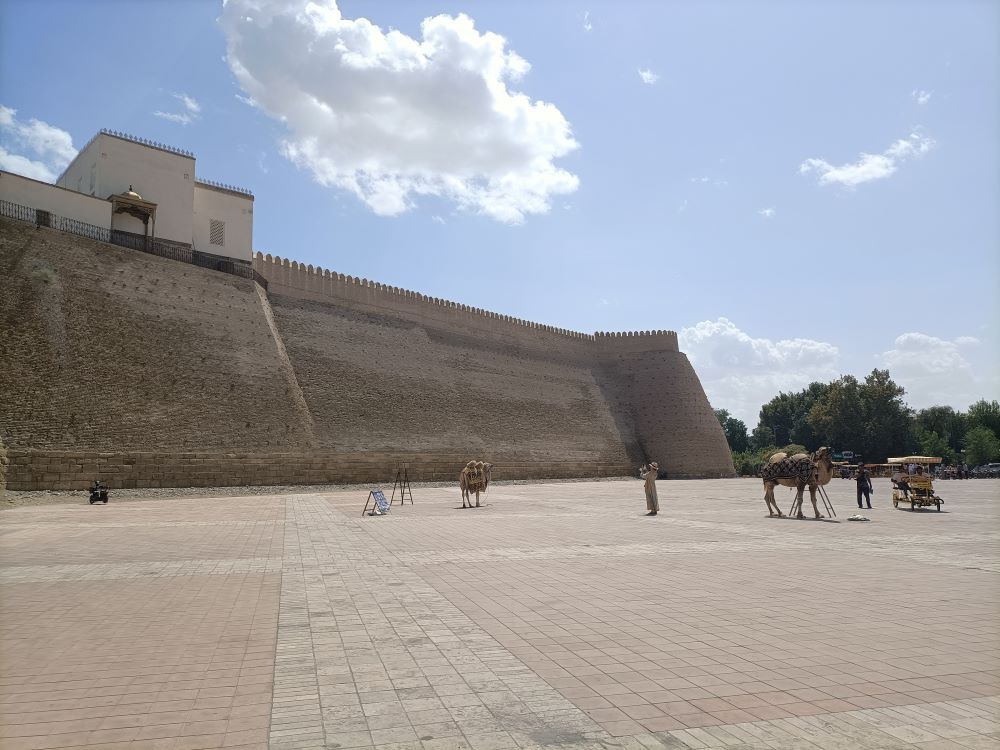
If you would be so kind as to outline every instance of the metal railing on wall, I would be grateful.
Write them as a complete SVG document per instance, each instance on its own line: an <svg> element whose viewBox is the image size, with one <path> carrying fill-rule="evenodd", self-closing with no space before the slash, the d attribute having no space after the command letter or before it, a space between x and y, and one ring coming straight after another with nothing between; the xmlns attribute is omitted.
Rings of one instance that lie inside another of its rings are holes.
<svg viewBox="0 0 1000 750"><path fill-rule="evenodd" d="M149 237L140 234L119 230L111 229L109 243L147 253L188 263L192 263L193 250L188 246L181 244Z"/></svg>
<svg viewBox="0 0 1000 750"><path fill-rule="evenodd" d="M58 215L54 213L0 199L0 216L48 228L158 256L191 264L255 281L266 289L268 281L253 269L251 262L237 260L194 250L189 246L120 230L112 230Z"/></svg>
<svg viewBox="0 0 1000 750"><path fill-rule="evenodd" d="M197 266L211 269L250 279L254 279L252 264L213 254L195 250L192 254L192 263Z"/></svg>
<svg viewBox="0 0 1000 750"><path fill-rule="evenodd" d="M0 215L41 226L68 232L91 239L104 242L110 242L110 233L108 229L58 215L48 211L25 206L4 200L0 200Z"/></svg>

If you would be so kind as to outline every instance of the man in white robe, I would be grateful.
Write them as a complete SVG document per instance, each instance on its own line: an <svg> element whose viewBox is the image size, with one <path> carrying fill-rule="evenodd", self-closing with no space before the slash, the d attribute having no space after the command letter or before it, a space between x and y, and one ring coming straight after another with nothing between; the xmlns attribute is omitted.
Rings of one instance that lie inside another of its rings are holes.
<svg viewBox="0 0 1000 750"><path fill-rule="evenodd" d="M655 461L646 466L641 467L640 472L640 476L645 482L645 491L647 510L647 515L652 516L656 515L659 509L657 492L655 483L658 472L658 465Z"/></svg>

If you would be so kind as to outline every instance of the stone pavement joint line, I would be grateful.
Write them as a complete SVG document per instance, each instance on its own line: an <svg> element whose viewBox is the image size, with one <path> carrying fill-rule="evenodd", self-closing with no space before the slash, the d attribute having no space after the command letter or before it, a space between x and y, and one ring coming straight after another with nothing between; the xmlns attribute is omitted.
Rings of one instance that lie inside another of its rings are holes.
<svg viewBox="0 0 1000 750"><path fill-rule="evenodd" d="M3 511L0 522L0 749L59 748L357 750L660 750L712 748L775 750L955 750L1000 747L1000 579L996 548L997 481L942 482L946 513L886 509L880 484L869 524L800 522L765 518L759 479L660 483L661 515L645 519L641 482L621 481L495 486L481 510L458 510L458 488L417 488L415 506L395 506L387 518L358 517L364 494L356 491L132 502L120 491L110 506L43 506ZM835 480L828 490L842 518L853 512L853 483Z"/></svg>

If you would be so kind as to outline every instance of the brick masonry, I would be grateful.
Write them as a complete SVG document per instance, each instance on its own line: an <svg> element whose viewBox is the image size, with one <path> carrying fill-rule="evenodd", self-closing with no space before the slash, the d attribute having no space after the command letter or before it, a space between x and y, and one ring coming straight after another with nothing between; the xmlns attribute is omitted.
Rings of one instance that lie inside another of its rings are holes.
<svg viewBox="0 0 1000 750"><path fill-rule="evenodd" d="M699 382L672 331L590 335L544 326L258 254L254 268L270 281L267 294L259 294L250 281L54 231L0 219L0 263L5 279L0 295L0 434L8 449L7 487L11 489L82 488L98 475L114 487L187 486L386 481L398 461L409 461L411 479L451 479L469 458L491 459L504 479L633 474L638 464L653 458L670 477L733 476L726 442Z"/></svg>

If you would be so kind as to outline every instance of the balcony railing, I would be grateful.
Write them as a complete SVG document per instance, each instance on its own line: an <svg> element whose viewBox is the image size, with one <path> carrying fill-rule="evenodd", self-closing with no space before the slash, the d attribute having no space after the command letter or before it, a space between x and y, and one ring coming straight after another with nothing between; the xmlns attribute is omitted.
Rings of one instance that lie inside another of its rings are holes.
<svg viewBox="0 0 1000 750"><path fill-rule="evenodd" d="M268 281L254 270L251 262L200 252L184 244L124 231L105 228L58 215L53 213L0 199L0 216L69 233L89 239L112 244L240 277L254 280L266 289Z"/></svg>

